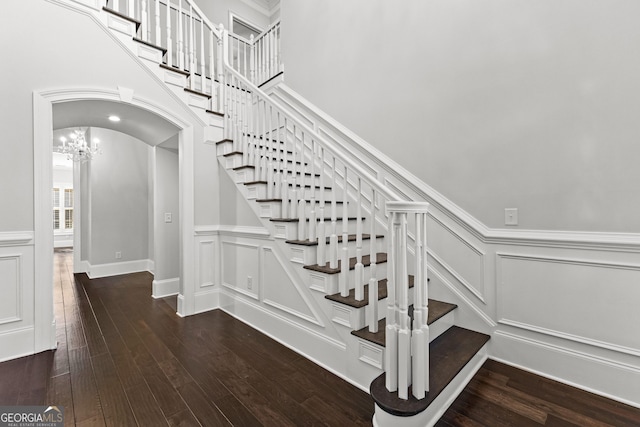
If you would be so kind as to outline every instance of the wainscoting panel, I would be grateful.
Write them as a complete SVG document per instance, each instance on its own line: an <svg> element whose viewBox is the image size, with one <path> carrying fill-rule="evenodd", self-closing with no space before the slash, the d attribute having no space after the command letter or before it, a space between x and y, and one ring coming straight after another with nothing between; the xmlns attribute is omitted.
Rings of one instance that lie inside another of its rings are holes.
<svg viewBox="0 0 640 427"><path fill-rule="evenodd" d="M0 278L3 278L0 282L0 295L3 295L0 299L0 325L20 321L22 317L22 290L21 267L21 254L7 254L5 255L0 255Z"/></svg>
<svg viewBox="0 0 640 427"><path fill-rule="evenodd" d="M223 286L257 300L259 297L260 280L259 261L259 246L255 244L244 243L227 240L222 241L221 259L222 281Z"/></svg>
<svg viewBox="0 0 640 427"><path fill-rule="evenodd" d="M197 239L198 250L197 263L197 283L199 288L204 288L216 285L216 273L218 269L216 267L216 256L217 258L216 247L217 243L216 239L210 238L205 239Z"/></svg>
<svg viewBox="0 0 640 427"><path fill-rule="evenodd" d="M485 302L485 284L484 253L434 216L430 215L428 223L428 245L431 258L449 273L480 301Z"/></svg>
<svg viewBox="0 0 640 427"><path fill-rule="evenodd" d="M320 326L323 326L311 307L311 300L305 297L296 286L283 267L283 263L278 258L270 247L262 247L262 273L261 282L263 286L262 290L263 300L265 304L296 317Z"/></svg>
<svg viewBox="0 0 640 427"><path fill-rule="evenodd" d="M640 264L622 264L569 258L534 256L517 254L497 253L498 294L497 298L499 323L624 353L640 356L640 336L637 332L637 327L640 323L640 311L637 306L640 299Z"/></svg>

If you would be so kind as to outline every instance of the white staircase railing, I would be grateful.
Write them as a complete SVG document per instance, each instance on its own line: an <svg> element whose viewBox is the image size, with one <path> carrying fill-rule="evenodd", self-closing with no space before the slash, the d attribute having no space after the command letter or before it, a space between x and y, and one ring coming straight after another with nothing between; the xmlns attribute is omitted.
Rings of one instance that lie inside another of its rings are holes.
<svg viewBox="0 0 640 427"><path fill-rule="evenodd" d="M352 288L356 300L361 301L365 298L365 283L368 283L367 324L370 332L378 332L378 279L377 233L386 232L389 258L387 279L388 287L387 345L385 369L389 391L398 391L400 397L406 399L412 383L415 398L424 398L428 387L428 353L429 333L427 324L426 213L428 204L405 201L386 185L342 153L339 147L321 136L261 90L227 61L230 55L223 55L226 61L222 83L223 88L226 137L233 140L233 150L243 154L243 165L254 166L254 180L266 183L266 198L281 200L281 217L298 221L298 240L318 243L317 265L334 269L340 268L339 288L341 296L348 297ZM409 289L409 259L414 261L415 279L415 316L413 331L410 326L408 301ZM223 30L223 48L227 51L232 43ZM350 259L349 240L355 241L355 257ZM330 200L326 200L325 184L328 177L330 184ZM414 214L414 230L410 230L408 216ZM364 239L369 239L368 256L364 255ZM412 233L416 247L407 246ZM355 272L350 275L350 263ZM371 266L365 274L365 264ZM349 220L353 220L355 227L349 225ZM385 219L390 218L388 227Z"/></svg>
<svg viewBox="0 0 640 427"><path fill-rule="evenodd" d="M428 356L429 330L427 324L426 213L428 204L406 201L376 177L342 153L340 147L323 137L257 87L283 70L280 49L280 23L276 22L256 39L246 40L213 25L191 0L107 0L105 7L139 22L138 39L163 51L165 59L163 66L187 74L187 89L211 96L210 109L224 114L225 136L233 141L233 150L242 153L243 165L254 166L254 180L266 183L266 198L281 200L280 217L298 222L298 240L317 243L317 266L340 271L339 288L341 296L348 297L352 289L357 302L365 299L365 288L368 284L367 326L370 332L378 332L378 281L386 275L377 267L384 254L378 254L379 234L385 235L388 258L386 277L388 294L385 367L388 391L397 391L400 397L406 399L410 385L416 398L423 398L428 390ZM410 325L409 308L409 270L414 270L415 295L413 330ZM355 250L350 251L349 241L355 242Z"/></svg>

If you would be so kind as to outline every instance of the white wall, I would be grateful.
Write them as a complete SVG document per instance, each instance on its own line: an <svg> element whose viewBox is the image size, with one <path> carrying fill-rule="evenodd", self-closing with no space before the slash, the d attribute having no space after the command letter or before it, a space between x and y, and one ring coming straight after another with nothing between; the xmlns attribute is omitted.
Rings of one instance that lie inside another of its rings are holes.
<svg viewBox="0 0 640 427"><path fill-rule="evenodd" d="M148 152L151 148L143 142L126 134L106 129L92 128L91 136L100 140L102 152L91 161L91 252L90 263L94 265L142 260L149 259L148 220L149 193L148 180ZM121 252L121 258L117 259L115 253Z"/></svg>
<svg viewBox="0 0 640 427"><path fill-rule="evenodd" d="M504 228L504 208L519 208L519 228L582 231L637 232L640 228L640 168L636 167L640 156L640 123L637 119L640 109L640 45L629 42L640 38L640 28L634 18L640 11L640 3L630 0L609 2L565 0L551 2L486 0L481 2L471 0L405 1L400 4L382 0L312 0L306 1L282 0L283 42L286 83L489 227Z"/></svg>

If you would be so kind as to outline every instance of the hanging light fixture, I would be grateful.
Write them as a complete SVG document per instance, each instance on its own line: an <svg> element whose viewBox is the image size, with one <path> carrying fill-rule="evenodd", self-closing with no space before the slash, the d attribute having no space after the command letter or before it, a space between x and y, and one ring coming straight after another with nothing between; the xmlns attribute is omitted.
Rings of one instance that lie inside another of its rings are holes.
<svg viewBox="0 0 640 427"><path fill-rule="evenodd" d="M102 152L99 147L99 143L96 139L92 147L87 141L85 137L85 132L80 128L73 131L69 137L69 140L64 136L60 138L63 146L58 146L57 151L66 155L68 160L72 160L75 162L85 162L94 158L94 156Z"/></svg>

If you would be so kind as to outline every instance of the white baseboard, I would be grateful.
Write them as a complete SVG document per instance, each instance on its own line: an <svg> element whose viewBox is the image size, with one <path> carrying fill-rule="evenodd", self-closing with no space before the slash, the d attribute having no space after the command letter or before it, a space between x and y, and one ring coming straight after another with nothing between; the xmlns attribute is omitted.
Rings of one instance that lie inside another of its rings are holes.
<svg viewBox="0 0 640 427"><path fill-rule="evenodd" d="M152 285L152 297L157 299L174 295L178 294L180 290L180 278L174 278L159 280L153 280Z"/></svg>
<svg viewBox="0 0 640 427"><path fill-rule="evenodd" d="M201 292L195 294L195 310L194 314L202 313L216 309L220 307L220 295L219 288L215 288L207 291Z"/></svg>
<svg viewBox="0 0 640 427"><path fill-rule="evenodd" d="M0 334L0 362L34 354L34 327L29 327L10 331Z"/></svg>
<svg viewBox="0 0 640 427"><path fill-rule="evenodd" d="M143 260L139 260L104 264L92 265L87 262L88 268L86 272L91 279L132 273L146 271L150 271L150 266L151 260L145 259Z"/></svg>
<svg viewBox="0 0 640 427"><path fill-rule="evenodd" d="M54 240L54 248L60 248L73 247L73 240Z"/></svg>
<svg viewBox="0 0 640 427"><path fill-rule="evenodd" d="M491 341L491 359L525 370L544 377L570 385L604 397L618 401L640 409L640 363L633 365L598 356L593 353L588 353L578 347L572 349L573 343L562 346L536 339L504 331L496 331L493 335Z"/></svg>

